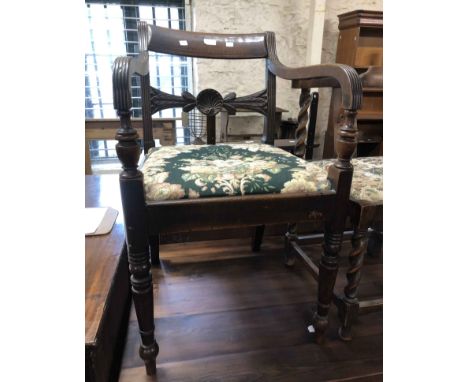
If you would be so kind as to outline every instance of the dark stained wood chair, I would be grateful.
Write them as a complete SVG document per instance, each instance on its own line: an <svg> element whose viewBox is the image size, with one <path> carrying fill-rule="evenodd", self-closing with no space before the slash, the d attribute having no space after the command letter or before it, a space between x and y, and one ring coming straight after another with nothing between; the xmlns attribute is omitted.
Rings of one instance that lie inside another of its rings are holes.
<svg viewBox="0 0 468 382"><path fill-rule="evenodd" d="M362 268L366 251L371 255L375 255L375 251L379 251L378 244L368 249L369 235L369 228L376 228L381 231L383 220L383 162L382 157L353 158L354 173L353 182L348 208L348 214L352 228L352 235L351 240L352 248L348 254L349 264L346 274L347 282L342 293L338 290L334 294L334 302L337 307L341 325L339 332L340 338L346 341L352 339L351 328L362 308L369 308L373 309L383 305L382 298L360 301L358 297L358 290L360 282ZM319 269L302 249L300 243L315 239L319 235L297 235L297 224L290 224L285 239L285 244L286 265L290 266L294 265L296 256L302 259L316 278L319 274ZM332 160L317 161L317 164L326 168L332 165Z"/></svg>
<svg viewBox="0 0 468 382"><path fill-rule="evenodd" d="M352 340L352 326L362 308L375 308L383 305L382 298L360 301L358 297L358 289L361 277L361 270L366 252L372 256L381 250L383 215L383 157L362 157L353 159L354 170L353 179L348 207L348 214L352 228L352 249L348 255L349 261L349 266L346 273L347 281L342 294L338 291L334 295L334 301L337 307L341 324L339 331L340 339L347 340ZM303 89L303 97L298 127L296 131L296 138L295 155L309 160L312 156L310 152L312 146L306 145L305 136L307 132L307 143L313 136L310 131L306 129L307 119L310 126L315 126L316 112L316 103L314 106L314 93L311 100L307 88L317 86L317 81L313 79L299 81ZM286 265L294 265L295 255L303 259L312 271L313 276L318 277L319 269L300 247L299 243L316 237L318 235L298 235L296 224L290 224L286 236ZM366 89L383 89L382 68L372 68L360 75L362 86ZM319 166L326 168L332 165L333 160L316 161ZM332 118L338 121L343 110L337 110ZM310 103L311 113L307 115L307 107ZM369 232L370 228L374 229L371 236Z"/></svg>
<svg viewBox="0 0 468 382"><path fill-rule="evenodd" d="M237 35L189 32L155 27L140 21L138 28L140 54L136 57L120 57L115 60L113 71L114 106L122 124L116 135L116 149L123 168L120 174L120 185L125 225L132 293L141 337L140 355L145 364L148 375L155 374L158 348L154 335L153 296L151 265L158 262L158 235L164 233L242 226L260 226L266 223L280 223L306 221L319 213L325 217L326 224L319 279L318 307L313 320L317 340L321 341L328 324L328 314L338 267L337 258L344 228L353 170L350 160L356 146L355 116L362 99L361 83L355 70L348 66L340 64L290 68L280 63L276 51L274 32ZM317 187L321 173L308 172L307 162L272 146L275 132L276 76L292 81L294 87L300 79L318 79L322 87L340 86L342 93L343 119L337 132L336 143L337 159L325 175L326 187ZM148 51L184 56L219 59L265 59L265 89L254 94L238 97L234 92L223 97L214 89L204 89L196 97L186 91L179 96L165 93L149 85ZM273 177L278 170L292 165L306 169L302 174L308 187L295 187L290 193L267 184L263 189L243 184L234 190L205 183L198 178L194 182L186 167L195 163L218 164L223 168L232 162L255 165L255 155L272 155L277 161L268 176L263 173L258 174L261 182ZM151 126L151 115L159 110L181 106L185 112L195 108L207 115L207 146L166 146L155 150ZM263 114L265 119L262 145L243 147L215 145L215 116L222 108L232 112L239 108L252 110ZM147 156L141 172L138 167L140 152L137 131L132 127L130 81L132 74L140 75L143 112L144 151ZM176 178L188 184L174 183Z"/></svg>

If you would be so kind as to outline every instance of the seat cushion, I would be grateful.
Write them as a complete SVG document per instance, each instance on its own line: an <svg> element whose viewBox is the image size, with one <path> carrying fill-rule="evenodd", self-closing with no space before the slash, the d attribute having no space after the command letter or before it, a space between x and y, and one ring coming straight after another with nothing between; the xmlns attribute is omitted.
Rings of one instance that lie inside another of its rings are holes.
<svg viewBox="0 0 468 382"><path fill-rule="evenodd" d="M315 162L307 162L283 150L269 145L252 143L248 144L235 144L164 146L153 150L148 154L142 167L146 197L146 201L156 201L176 199L259 194L319 192L332 189L330 183L327 179L327 170Z"/></svg>
<svg viewBox="0 0 468 382"><path fill-rule="evenodd" d="M379 204L383 202L383 157L359 157L352 160L354 169L351 192L351 199L368 203ZM323 160L315 162L315 163L327 171L329 166L333 164L333 160Z"/></svg>

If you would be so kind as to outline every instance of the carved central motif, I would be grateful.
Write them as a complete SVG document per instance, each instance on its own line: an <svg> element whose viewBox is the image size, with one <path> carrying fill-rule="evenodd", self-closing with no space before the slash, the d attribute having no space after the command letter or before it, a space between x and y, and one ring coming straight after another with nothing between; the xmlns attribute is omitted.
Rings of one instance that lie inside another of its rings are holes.
<svg viewBox="0 0 468 382"><path fill-rule="evenodd" d="M161 110L176 107L182 107L184 112L188 112L192 110L196 107L202 113L209 116L213 116L220 112L223 108L230 114L235 114L238 109L245 109L255 111L264 115L267 114L267 89L247 96L239 97L233 92L228 94L223 98L220 93L213 89L206 89L200 92L196 98L190 93L185 91L179 96L166 93L152 87L150 89L150 99L151 113L153 114Z"/></svg>
<svg viewBox="0 0 468 382"><path fill-rule="evenodd" d="M215 90L211 89L205 89L198 94L196 101L196 105L200 112L208 116L213 116L220 112L223 106L223 99L220 93Z"/></svg>

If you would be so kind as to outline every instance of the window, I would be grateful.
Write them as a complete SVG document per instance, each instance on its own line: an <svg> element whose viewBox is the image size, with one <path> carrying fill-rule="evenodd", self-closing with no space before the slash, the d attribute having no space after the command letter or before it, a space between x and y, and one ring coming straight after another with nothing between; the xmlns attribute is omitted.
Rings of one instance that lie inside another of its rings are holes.
<svg viewBox="0 0 468 382"><path fill-rule="evenodd" d="M85 6L88 30L87 43L85 55L85 119L117 118L113 107L112 88L112 65L117 56L138 55L137 20L145 21L149 24L176 29L186 29L186 13L184 1L178 0L167 1L161 0L131 1L133 0L114 1L86 0ZM151 85L171 94L179 94L183 91L192 91L192 63L190 58L178 57L150 52L149 59ZM90 145L90 151L91 161L115 157L115 141L92 141ZM138 76L133 76L131 90L133 105L133 117L141 117L141 102ZM152 117L171 118L181 118L181 109L169 109L158 112ZM184 143L184 132L180 120L177 120L177 143Z"/></svg>

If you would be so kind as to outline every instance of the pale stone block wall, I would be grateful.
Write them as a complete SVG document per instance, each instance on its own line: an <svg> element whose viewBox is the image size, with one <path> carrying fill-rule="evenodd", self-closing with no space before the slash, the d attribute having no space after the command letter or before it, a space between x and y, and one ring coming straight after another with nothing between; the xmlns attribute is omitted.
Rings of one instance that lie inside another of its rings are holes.
<svg viewBox="0 0 468 382"><path fill-rule="evenodd" d="M276 33L278 56L284 64L292 66L306 66L307 50L307 41L310 25L310 0L192 0L192 22L194 31L229 33L250 33L272 31ZM209 87L216 89L223 95L234 90L240 97L263 89L265 72L264 60L219 60L197 59L194 63L195 86L196 92ZM321 63L331 63L335 62L338 33L338 14L358 9L383 10L382 0L326 0L326 4ZM300 90L291 88L290 82L277 78L277 105L289 111L283 114L283 119L290 117L297 118ZM327 126L330 101L330 90L323 88L320 92L320 101L317 125L317 137L321 145L314 156L319 159L322 154L324 136ZM263 128L263 117L248 118L250 123L256 120L254 130L260 132Z"/></svg>
<svg viewBox="0 0 468 382"><path fill-rule="evenodd" d="M277 49L280 60L287 65L296 66L305 66L309 10L309 0L239 0L235 1L227 0L193 0L192 5L193 18L192 22L194 31L229 33L254 33L268 31L274 31L277 39ZM217 90L223 95L234 90L239 96L250 94L265 88L265 64L263 59L255 60L223 60L197 59L195 63L195 80L197 92L205 88L211 87ZM277 79L277 106L290 111L283 114L283 119L290 117L297 117L300 90L291 89L290 81ZM260 133L263 129L263 116L257 115L254 129Z"/></svg>

